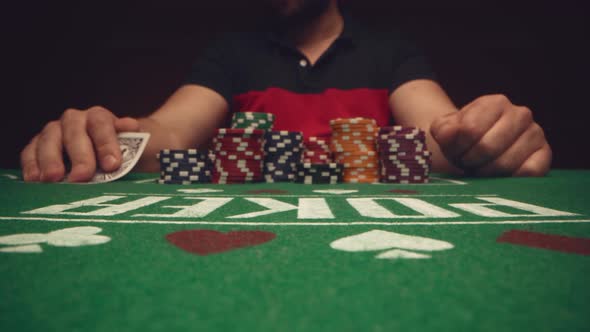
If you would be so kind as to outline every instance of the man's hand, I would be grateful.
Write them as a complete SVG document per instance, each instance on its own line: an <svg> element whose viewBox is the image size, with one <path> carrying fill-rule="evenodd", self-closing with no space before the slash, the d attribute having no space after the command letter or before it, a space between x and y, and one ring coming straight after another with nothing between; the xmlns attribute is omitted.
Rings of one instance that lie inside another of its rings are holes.
<svg viewBox="0 0 590 332"><path fill-rule="evenodd" d="M431 134L438 143L443 153L449 161L469 174L485 176L541 176L549 171L552 157L552 152L541 127L533 121L532 113L528 108L514 105L504 96L498 95L480 97L459 111L438 118L431 125Z"/></svg>
<svg viewBox="0 0 590 332"><path fill-rule="evenodd" d="M137 120L130 118L118 118L106 109L98 106L83 111L74 109L67 109L59 120L49 122L39 134L33 138L21 153L21 164L24 180L30 181L54 182L63 180L66 171L63 158L64 148L73 166L67 180L73 182L81 182L90 180L96 171L97 161L101 168L108 172L116 170L121 165L121 155L116 132L139 130L139 124Z"/></svg>

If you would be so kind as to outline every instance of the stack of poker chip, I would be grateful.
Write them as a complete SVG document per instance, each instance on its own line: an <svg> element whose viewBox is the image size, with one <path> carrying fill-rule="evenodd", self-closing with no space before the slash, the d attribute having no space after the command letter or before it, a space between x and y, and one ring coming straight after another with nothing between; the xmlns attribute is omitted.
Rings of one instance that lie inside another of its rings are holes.
<svg viewBox="0 0 590 332"><path fill-rule="evenodd" d="M375 138L378 128L374 119L360 118L356 118L342 119L330 120L330 125L332 129L332 136L330 145L333 153L335 162L339 163L343 165L343 181L350 183L374 183L379 181L379 159L378 154L375 148Z"/></svg>
<svg viewBox="0 0 590 332"><path fill-rule="evenodd" d="M296 179L297 171L297 167L301 160L303 136L302 132L276 131L267 131L264 136L264 159L263 174L265 181L269 183L278 182L291 182Z"/></svg>
<svg viewBox="0 0 590 332"><path fill-rule="evenodd" d="M275 115L270 113L254 112L237 112L232 115L231 127L237 129L246 129L250 128L253 129L272 130L274 123Z"/></svg>
<svg viewBox="0 0 590 332"><path fill-rule="evenodd" d="M427 150L425 136L425 132L417 128L410 128L398 126L380 128L377 141L381 164L380 171L380 181L387 183L428 183L431 164L431 153Z"/></svg>
<svg viewBox="0 0 590 332"><path fill-rule="evenodd" d="M162 150L156 155L160 162L161 176L157 183L164 184L181 184L185 185L190 184L211 182L213 164L208 152L202 152L195 149L187 150Z"/></svg>
<svg viewBox="0 0 590 332"><path fill-rule="evenodd" d="M214 170L212 179L214 183L224 184L237 183L262 182L262 165L264 157L263 147L264 131L259 129L254 129L222 128L217 130L216 136L212 139L212 152L215 156L214 165Z"/></svg>
<svg viewBox="0 0 590 332"><path fill-rule="evenodd" d="M303 163L320 164L326 164L333 163L332 154L329 145L329 139L320 138L316 137L310 137L305 140L304 146L304 150L301 162Z"/></svg>
<svg viewBox="0 0 590 332"><path fill-rule="evenodd" d="M296 183L311 184L336 184L342 181L342 175L343 167L341 164L333 163L321 164L301 163L298 167L298 175L296 179Z"/></svg>

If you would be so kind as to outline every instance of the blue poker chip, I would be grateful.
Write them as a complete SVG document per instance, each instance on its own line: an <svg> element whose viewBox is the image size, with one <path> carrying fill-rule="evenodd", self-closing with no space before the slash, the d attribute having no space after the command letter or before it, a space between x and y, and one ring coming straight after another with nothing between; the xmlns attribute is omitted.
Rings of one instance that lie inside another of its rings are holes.
<svg viewBox="0 0 590 332"><path fill-rule="evenodd" d="M169 158L178 159L193 158L191 157L202 159L200 160L205 160L209 158L209 150L202 151L194 149L190 149L188 150L161 150L157 155L158 158Z"/></svg>
<svg viewBox="0 0 590 332"><path fill-rule="evenodd" d="M185 176L209 176L212 174L212 170L194 171L184 171L180 170L182 171L162 171L161 170L160 175L184 177Z"/></svg>
<svg viewBox="0 0 590 332"><path fill-rule="evenodd" d="M158 179L157 182L159 184L179 185L187 185L196 184L207 183L211 183L211 181L210 179L205 181L199 181L179 180L170 180Z"/></svg>
<svg viewBox="0 0 590 332"><path fill-rule="evenodd" d="M299 173L294 182L298 183L307 184L336 184L340 182L342 182L342 176L336 175L328 176L328 177L313 175L301 175Z"/></svg>
<svg viewBox="0 0 590 332"><path fill-rule="evenodd" d="M275 141L285 139L287 138L297 140L303 140L303 134L302 132L292 131L267 131L264 136L265 140L271 140Z"/></svg>
<svg viewBox="0 0 590 332"><path fill-rule="evenodd" d="M171 163L160 163L160 168L163 169L191 169L196 168L205 169L210 168L213 166L213 162L205 162L189 163L177 162L173 162Z"/></svg>

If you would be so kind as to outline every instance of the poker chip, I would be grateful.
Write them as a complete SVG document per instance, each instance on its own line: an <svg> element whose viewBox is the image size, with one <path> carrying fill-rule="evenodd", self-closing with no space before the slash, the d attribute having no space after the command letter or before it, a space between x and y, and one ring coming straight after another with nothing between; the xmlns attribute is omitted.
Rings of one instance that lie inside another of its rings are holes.
<svg viewBox="0 0 590 332"><path fill-rule="evenodd" d="M255 112L237 112L232 115L231 126L232 128L241 129L245 129L249 128L267 130L272 130L273 128L275 118L274 114L269 113Z"/></svg>
<svg viewBox="0 0 590 332"><path fill-rule="evenodd" d="M339 118L330 121L330 125L332 130L332 135L330 143L330 148L333 153L333 160L343 166L342 178L343 182L356 183L374 183L379 181L379 163L378 152L375 146L375 139L379 129L374 119L362 118Z"/></svg>
<svg viewBox="0 0 590 332"><path fill-rule="evenodd" d="M214 156L213 167L211 178L212 182L222 184L259 182L263 181L263 175L262 168L264 160L264 138L265 130L249 127L247 128L222 128L218 129L215 136L212 140L211 147Z"/></svg>
<svg viewBox="0 0 590 332"><path fill-rule="evenodd" d="M213 161L209 151L200 151L195 149L179 150L171 150L168 149L160 151L157 155L160 165L160 179L158 179L158 184L173 184L186 185L200 183L207 183L211 182L212 176Z"/></svg>
<svg viewBox="0 0 590 332"><path fill-rule="evenodd" d="M296 183L309 184L335 184L342 182L343 166L337 163L323 163L319 164L309 163L300 163L295 181Z"/></svg>
<svg viewBox="0 0 590 332"><path fill-rule="evenodd" d="M431 165L431 153L427 150L426 143L426 136L424 131L418 128L395 126L380 128L377 135L377 147L380 157L380 165L379 174L381 182L409 184L418 183L428 183Z"/></svg>
<svg viewBox="0 0 590 332"><path fill-rule="evenodd" d="M333 163L333 158L332 153L330 149L329 142L329 138L322 138L313 136L305 139L304 146L304 150L301 162L303 163L326 164Z"/></svg>
<svg viewBox="0 0 590 332"><path fill-rule="evenodd" d="M297 174L297 168L301 161L303 150L303 133L299 132L281 131L267 131L264 136L264 156L263 173L264 181L269 183L278 182L292 182L295 178Z"/></svg>

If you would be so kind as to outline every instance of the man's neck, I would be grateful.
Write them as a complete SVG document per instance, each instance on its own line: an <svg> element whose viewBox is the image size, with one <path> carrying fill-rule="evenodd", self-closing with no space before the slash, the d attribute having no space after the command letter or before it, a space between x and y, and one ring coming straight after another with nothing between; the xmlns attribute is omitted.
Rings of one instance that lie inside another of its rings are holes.
<svg viewBox="0 0 590 332"><path fill-rule="evenodd" d="M324 13L312 21L306 23L305 26L293 27L288 33L290 39L294 42L297 47L305 47L337 39L340 34L342 33L344 25L344 21L336 1L331 1L330 5Z"/></svg>

